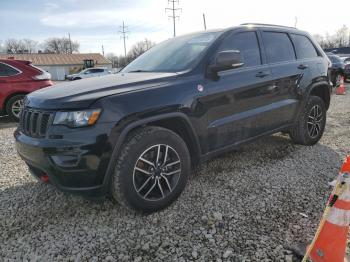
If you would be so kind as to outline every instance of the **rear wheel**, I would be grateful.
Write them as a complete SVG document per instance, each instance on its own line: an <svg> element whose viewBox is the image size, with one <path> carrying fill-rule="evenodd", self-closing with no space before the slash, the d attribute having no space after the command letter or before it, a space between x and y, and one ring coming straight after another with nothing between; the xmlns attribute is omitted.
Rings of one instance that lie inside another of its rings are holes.
<svg viewBox="0 0 350 262"><path fill-rule="evenodd" d="M159 210L171 204L181 193L185 187L190 170L190 157L189 152L185 143L178 135L170 130L158 127L146 127L132 132L123 146L114 171L111 187L113 198L121 204L127 207L146 212L151 212Z"/></svg>
<svg viewBox="0 0 350 262"><path fill-rule="evenodd" d="M299 118L290 132L290 136L293 141L298 144L307 145L313 145L317 143L321 138L323 134L326 122L326 110L324 102L320 97L316 96L310 96L304 109L300 114Z"/></svg>
<svg viewBox="0 0 350 262"><path fill-rule="evenodd" d="M23 100L25 96L26 95L16 95L9 99L6 105L6 111L10 118L16 121L19 121L20 111L23 105Z"/></svg>

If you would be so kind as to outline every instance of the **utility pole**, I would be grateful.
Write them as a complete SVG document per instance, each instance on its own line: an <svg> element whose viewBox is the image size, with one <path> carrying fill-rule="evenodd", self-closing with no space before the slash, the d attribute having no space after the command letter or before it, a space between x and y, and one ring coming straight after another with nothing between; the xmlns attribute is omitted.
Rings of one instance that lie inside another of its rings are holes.
<svg viewBox="0 0 350 262"><path fill-rule="evenodd" d="M104 57L104 46L102 44L102 54Z"/></svg>
<svg viewBox="0 0 350 262"><path fill-rule="evenodd" d="M295 16L295 22L294 27L297 28L298 18L299 17Z"/></svg>
<svg viewBox="0 0 350 262"><path fill-rule="evenodd" d="M124 44L124 54L126 58L126 40L127 36L126 34L130 32L128 31L127 30L127 26L125 26L124 21L123 22L122 26L119 27L121 28L119 32L120 33L122 34L121 38L123 38Z"/></svg>
<svg viewBox="0 0 350 262"><path fill-rule="evenodd" d="M175 3L179 4L179 0L168 0L168 5L169 3L173 6L170 8L165 8L166 11L171 11L172 13L173 14L168 17L172 19L173 19L173 35L175 38L176 34L176 21L177 17L179 20L179 16L177 15L176 14L177 11L181 11L183 9L179 8L175 8Z"/></svg>
<svg viewBox="0 0 350 262"><path fill-rule="evenodd" d="M206 24L206 20L204 12L203 14L203 18L204 26L204 30L206 30L207 29Z"/></svg>
<svg viewBox="0 0 350 262"><path fill-rule="evenodd" d="M70 50L71 55L73 51L72 48L72 44L71 40L70 33L68 33L69 38Z"/></svg>

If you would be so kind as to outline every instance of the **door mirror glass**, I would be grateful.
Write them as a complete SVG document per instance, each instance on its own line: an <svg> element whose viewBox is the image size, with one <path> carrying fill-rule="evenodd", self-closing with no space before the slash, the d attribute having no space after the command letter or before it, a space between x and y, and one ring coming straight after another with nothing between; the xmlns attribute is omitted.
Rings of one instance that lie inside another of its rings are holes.
<svg viewBox="0 0 350 262"><path fill-rule="evenodd" d="M242 67L244 64L242 55L240 51L238 50L225 50L227 51L222 51L217 54L215 59L215 63L212 67L212 71L216 72Z"/></svg>

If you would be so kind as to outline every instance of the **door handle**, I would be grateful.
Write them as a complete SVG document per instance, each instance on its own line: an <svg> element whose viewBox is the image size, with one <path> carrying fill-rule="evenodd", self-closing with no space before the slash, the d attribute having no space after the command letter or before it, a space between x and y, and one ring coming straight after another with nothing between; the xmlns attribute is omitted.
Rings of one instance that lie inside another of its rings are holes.
<svg viewBox="0 0 350 262"><path fill-rule="evenodd" d="M271 74L270 73L269 71L261 71L259 72L254 76L262 78L267 76Z"/></svg>
<svg viewBox="0 0 350 262"><path fill-rule="evenodd" d="M298 69L299 69L303 70L308 68L308 65L302 64L301 63L298 67Z"/></svg>

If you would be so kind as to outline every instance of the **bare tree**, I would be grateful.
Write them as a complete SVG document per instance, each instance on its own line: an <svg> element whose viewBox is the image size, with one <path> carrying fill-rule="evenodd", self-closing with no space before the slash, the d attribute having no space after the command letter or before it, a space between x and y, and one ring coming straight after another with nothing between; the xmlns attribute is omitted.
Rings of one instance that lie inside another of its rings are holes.
<svg viewBox="0 0 350 262"><path fill-rule="evenodd" d="M23 45L26 51L26 52L30 53L34 53L38 51L37 50L38 42L34 40L30 39L22 39L21 42L22 40L22 45Z"/></svg>
<svg viewBox="0 0 350 262"><path fill-rule="evenodd" d="M338 47L343 47L348 45L349 35L349 30L347 26L345 25L343 25L340 29L336 31L334 38L335 38L335 42L338 43Z"/></svg>
<svg viewBox="0 0 350 262"><path fill-rule="evenodd" d="M108 53L105 57L112 61L112 66L115 68L121 68L125 66L142 54L148 50L155 45L155 43L149 39L145 39L145 40L135 43L130 49L126 57L122 55L120 56L116 55L112 53Z"/></svg>
<svg viewBox="0 0 350 262"><path fill-rule="evenodd" d="M45 52L49 53L64 54L68 54L76 52L80 52L79 51L80 44L76 41L74 41L70 42L69 38L64 37L60 38L54 37L55 38L50 38L46 40L44 44L44 48Z"/></svg>
<svg viewBox="0 0 350 262"><path fill-rule="evenodd" d="M331 35L327 32L324 36L318 34L313 36L323 49L325 49L342 47L346 46L350 46L350 39L349 32L350 34L348 27L344 25L344 26L339 29L334 33L336 34Z"/></svg>
<svg viewBox="0 0 350 262"><path fill-rule="evenodd" d="M148 39L144 39L146 40L140 41L138 42L133 45L130 49L127 56L128 57L130 61L129 62L133 60L148 50L155 45L155 43Z"/></svg>
<svg viewBox="0 0 350 262"><path fill-rule="evenodd" d="M8 53L12 53L14 54L19 53L23 53L25 49L25 47L22 41L17 39L13 39L13 38L11 39L7 39L5 43L5 48L7 52Z"/></svg>

